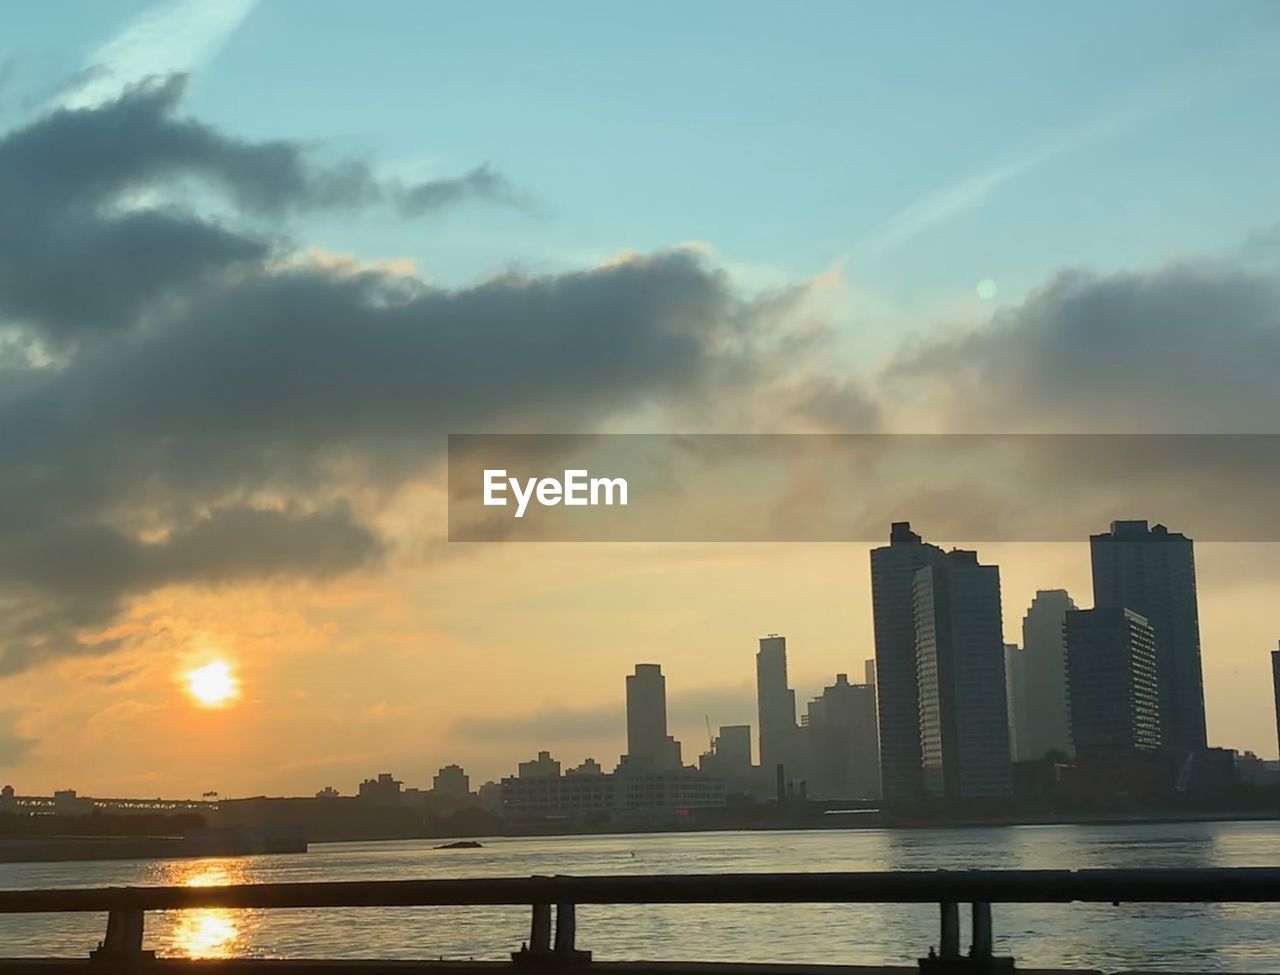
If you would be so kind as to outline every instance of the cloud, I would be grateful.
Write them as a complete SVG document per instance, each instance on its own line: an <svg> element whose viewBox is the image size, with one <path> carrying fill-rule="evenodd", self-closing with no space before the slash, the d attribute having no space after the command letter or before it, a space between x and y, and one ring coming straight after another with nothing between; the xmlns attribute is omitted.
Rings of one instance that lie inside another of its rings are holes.
<svg viewBox="0 0 1280 975"><path fill-rule="evenodd" d="M258 0L163 0L150 6L88 57L85 73L59 97L62 108L92 108L117 98L129 88L151 78L191 73L211 61L249 17Z"/></svg>
<svg viewBox="0 0 1280 975"><path fill-rule="evenodd" d="M410 186L379 180L364 161L324 164L294 142L246 142L178 114L184 83L173 79L145 84L92 108L60 109L0 138L0 336L0 498L0 671L11 673L63 653L110 653L126 636L107 631L133 598L168 585L212 585L286 576L321 580L377 565L389 544L372 529L378 501L411 479L432 476L449 431L587 429L656 404L664 408L753 382L760 374L759 344L788 305L774 294L758 301L737 295L728 276L697 253L681 248L548 277L508 273L458 289L433 288L407 269L310 259L283 234L244 230L305 208L386 206L419 215L473 197L520 204L519 195L493 170L481 166L455 179ZM194 182L224 197L227 207L198 211L167 202L166 187Z"/></svg>
<svg viewBox="0 0 1280 975"><path fill-rule="evenodd" d="M952 431L1131 432L1206 433L1280 432L1280 388L1269 378L1280 355L1280 274L1231 262L1207 259L1149 270L1103 274L1074 271L1060 273L1018 305L999 312L986 327L929 342L900 353L886 371L885 386L928 405L928 414L945 418Z"/></svg>
<svg viewBox="0 0 1280 975"><path fill-rule="evenodd" d="M192 183L222 197L240 213L270 218L301 210L389 205L413 217L475 199L524 208L524 198L499 174L483 165L458 178L408 185L380 180L364 160L321 163L311 149L289 141L250 142L231 137L192 119L177 116L186 80L174 76L130 88L118 98L93 108L60 109L0 138L0 314L56 345L90 333L141 325L147 313L167 315L195 287L221 285L221 276L260 265L281 242L165 201L182 187L190 198ZM150 206L138 204L149 192L162 201Z"/></svg>

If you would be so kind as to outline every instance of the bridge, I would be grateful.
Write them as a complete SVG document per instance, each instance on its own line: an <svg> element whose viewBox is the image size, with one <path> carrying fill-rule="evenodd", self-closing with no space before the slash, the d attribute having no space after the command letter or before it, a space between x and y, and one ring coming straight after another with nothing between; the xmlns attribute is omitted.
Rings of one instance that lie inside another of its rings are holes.
<svg viewBox="0 0 1280 975"><path fill-rule="evenodd" d="M0 914L104 913L108 916L104 939L86 958L0 959L0 971L14 975L63 975L67 973L256 973L301 975L412 972L434 975L502 975L549 971L596 975L910 975L983 975L1014 972L1013 959L993 955L992 903L1066 904L1071 903L1280 903L1280 868L1186 869L950 871L528 877L524 878L250 884L218 887L145 887L0 891ZM938 904L938 924L933 934L923 930L916 967L855 967L838 965L791 965L654 961L598 962L577 943L576 909L584 904L859 904ZM526 905L530 910L529 939L504 962L265 959L194 960L156 957L143 947L146 912L207 908L258 909L481 906ZM972 904L969 944L962 952L959 905ZM1164 959L1153 958L1151 970L1170 971Z"/></svg>
<svg viewBox="0 0 1280 975"><path fill-rule="evenodd" d="M78 795L75 790L58 791L51 796L28 796L15 794L9 786L0 791L0 811L55 815L83 815L98 811L117 814L135 814L158 813L162 814L193 813L207 814L216 813L219 802L212 800L168 799L156 798L99 798Z"/></svg>

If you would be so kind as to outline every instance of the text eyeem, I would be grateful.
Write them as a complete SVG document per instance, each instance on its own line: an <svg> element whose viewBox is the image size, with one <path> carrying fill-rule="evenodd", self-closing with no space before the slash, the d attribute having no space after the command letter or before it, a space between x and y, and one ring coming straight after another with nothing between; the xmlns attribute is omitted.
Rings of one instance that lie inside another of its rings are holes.
<svg viewBox="0 0 1280 975"><path fill-rule="evenodd" d="M628 505L628 486L625 478L591 477L586 469L565 469L563 480L552 477L531 477L523 479L509 476L505 469L485 469L483 504L487 506L507 506L509 502L507 495L508 489L515 502L514 518L522 518L530 501L535 499L542 507L562 504L567 506Z"/></svg>

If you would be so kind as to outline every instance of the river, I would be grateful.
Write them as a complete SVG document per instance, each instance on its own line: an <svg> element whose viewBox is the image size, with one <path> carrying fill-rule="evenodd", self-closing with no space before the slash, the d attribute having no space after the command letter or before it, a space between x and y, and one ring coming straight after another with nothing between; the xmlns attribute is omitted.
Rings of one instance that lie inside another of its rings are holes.
<svg viewBox="0 0 1280 975"><path fill-rule="evenodd" d="M944 829L741 832L482 839L482 849L437 850L436 841L318 844L308 854L193 860L0 865L0 888L191 884L583 874L1012 868L1275 866L1280 863L1280 821L1122 825L1071 825ZM577 943L600 959L647 959L910 964L936 940L936 907L887 905L707 906L580 907ZM1023 966L1202 971L1280 971L1280 905L995 905L996 953L1013 955ZM527 937L528 908L385 909L258 911L199 910L148 914L147 944L162 954L193 956L450 958L503 959ZM0 956L83 955L100 940L106 921L98 916L0 917Z"/></svg>

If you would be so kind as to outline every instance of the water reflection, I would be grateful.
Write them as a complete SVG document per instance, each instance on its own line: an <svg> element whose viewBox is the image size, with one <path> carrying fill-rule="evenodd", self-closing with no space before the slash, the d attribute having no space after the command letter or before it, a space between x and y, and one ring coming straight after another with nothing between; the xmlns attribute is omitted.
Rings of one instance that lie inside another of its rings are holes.
<svg viewBox="0 0 1280 975"><path fill-rule="evenodd" d="M220 908L201 908L161 913L159 922L163 925L160 940L162 954L191 958L224 958L244 953L239 917L243 912ZM234 860L181 861L166 864L164 884L196 887L223 886L248 882L246 863Z"/></svg>

